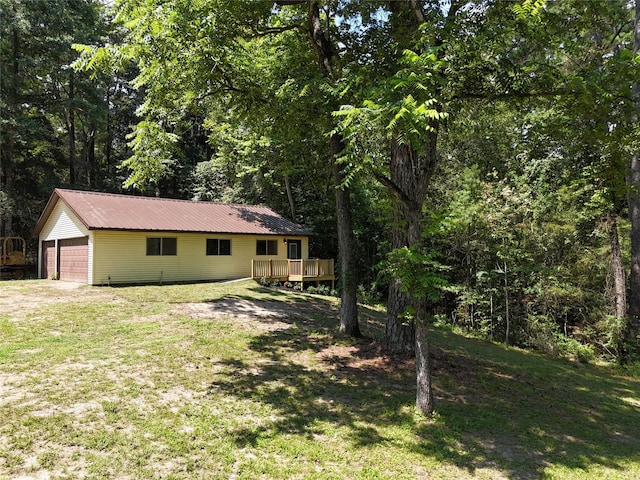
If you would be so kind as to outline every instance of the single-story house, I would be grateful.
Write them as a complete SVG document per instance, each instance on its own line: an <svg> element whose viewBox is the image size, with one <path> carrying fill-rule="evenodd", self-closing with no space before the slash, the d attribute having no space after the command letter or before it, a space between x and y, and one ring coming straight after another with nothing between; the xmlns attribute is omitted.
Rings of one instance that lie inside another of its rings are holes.
<svg viewBox="0 0 640 480"><path fill-rule="evenodd" d="M263 206L225 204L59 189L55 189L37 223L33 235L38 238L39 276L97 285L190 282L243 278L274 278L304 281L305 278L333 280L333 260L308 260L310 232Z"/></svg>

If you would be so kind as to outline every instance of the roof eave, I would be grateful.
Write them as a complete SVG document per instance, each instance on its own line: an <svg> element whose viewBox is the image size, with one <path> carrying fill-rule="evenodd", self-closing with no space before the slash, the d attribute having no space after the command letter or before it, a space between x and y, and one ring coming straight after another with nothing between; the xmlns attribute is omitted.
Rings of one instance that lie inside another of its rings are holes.
<svg viewBox="0 0 640 480"><path fill-rule="evenodd" d="M40 233L54 208L59 198L58 189L54 189L45 207L36 224L32 233L31 238L38 238Z"/></svg>
<svg viewBox="0 0 640 480"><path fill-rule="evenodd" d="M58 200L62 200L71 211L83 224L88 230L92 229L82 217L80 214L78 214L64 198L62 194L64 190L62 189L56 188L49 199L36 225L32 234L32 238L37 238L42 230L58 201Z"/></svg>

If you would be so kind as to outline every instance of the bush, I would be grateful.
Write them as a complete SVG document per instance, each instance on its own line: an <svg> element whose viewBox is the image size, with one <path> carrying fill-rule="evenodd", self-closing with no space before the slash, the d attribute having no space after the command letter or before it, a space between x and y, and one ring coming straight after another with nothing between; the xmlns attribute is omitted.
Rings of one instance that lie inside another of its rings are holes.
<svg viewBox="0 0 640 480"><path fill-rule="evenodd" d="M544 353L560 357L569 357L581 362L587 363L595 359L596 355L593 345L585 344L574 338L561 334L558 330L558 325L551 319L543 315L530 315L527 317L528 341L529 346Z"/></svg>
<svg viewBox="0 0 640 480"><path fill-rule="evenodd" d="M319 285L316 290L318 294L327 296L331 294L331 288L326 285Z"/></svg>
<svg viewBox="0 0 640 480"><path fill-rule="evenodd" d="M595 352L592 345L584 344L575 339L566 336L561 343L561 345L564 351L565 355L569 356L583 363L588 363L595 359Z"/></svg>
<svg viewBox="0 0 640 480"><path fill-rule="evenodd" d="M380 294L377 290L375 284L370 285L369 288L365 287L364 285L360 284L357 289L357 302L367 305L378 305L383 302Z"/></svg>

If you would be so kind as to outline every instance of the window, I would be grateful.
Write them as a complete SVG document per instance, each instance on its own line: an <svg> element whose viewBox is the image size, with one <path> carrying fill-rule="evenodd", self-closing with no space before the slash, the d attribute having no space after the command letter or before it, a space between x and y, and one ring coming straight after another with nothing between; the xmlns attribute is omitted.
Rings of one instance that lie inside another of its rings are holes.
<svg viewBox="0 0 640 480"><path fill-rule="evenodd" d="M231 239L206 239L206 255L231 255Z"/></svg>
<svg viewBox="0 0 640 480"><path fill-rule="evenodd" d="M277 240L257 240L256 247L256 255L277 255L278 244Z"/></svg>
<svg viewBox="0 0 640 480"><path fill-rule="evenodd" d="M147 240L147 256L156 256L160 255L164 256L171 255L177 255L177 238L173 237L148 237Z"/></svg>

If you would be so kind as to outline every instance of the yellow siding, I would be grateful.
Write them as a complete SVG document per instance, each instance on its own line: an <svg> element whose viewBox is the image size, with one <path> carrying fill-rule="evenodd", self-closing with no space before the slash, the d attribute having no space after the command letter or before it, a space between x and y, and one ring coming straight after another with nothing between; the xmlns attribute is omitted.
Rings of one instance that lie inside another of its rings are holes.
<svg viewBox="0 0 640 480"><path fill-rule="evenodd" d="M93 260L93 269L90 283L97 285L124 283L144 283L181 282L243 278L251 276L251 258L265 259L272 258L286 259L286 247L283 236L230 235L155 232L94 231L92 244ZM146 241L147 237L177 237L177 256L146 256ZM231 256L206 256L206 238L231 239ZM256 256L256 239L274 239L278 241L278 256ZM304 256L308 257L308 239L304 237L285 237L302 240L302 251Z"/></svg>

